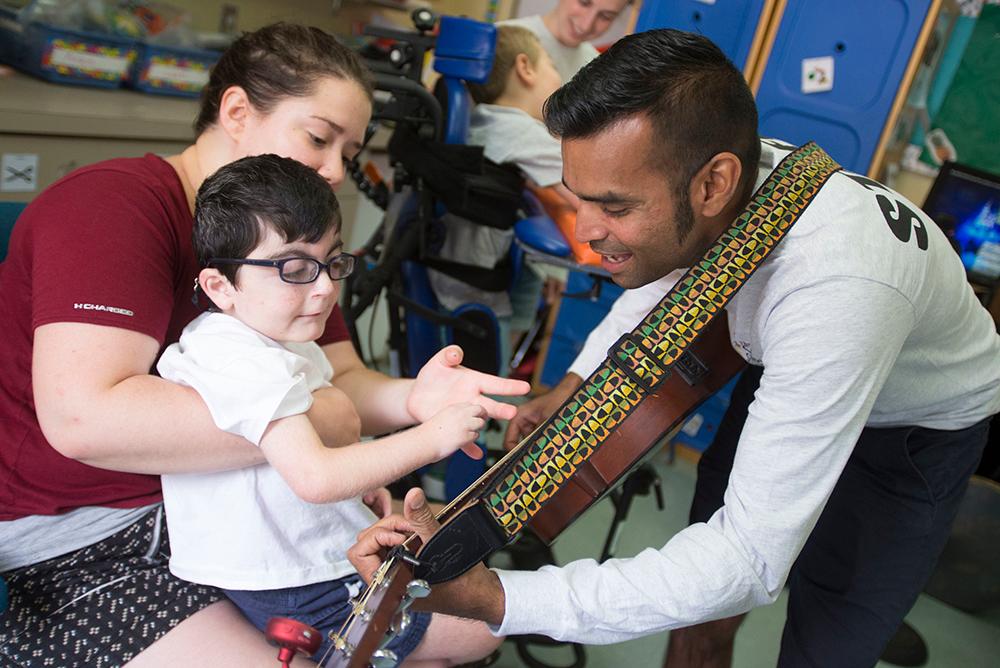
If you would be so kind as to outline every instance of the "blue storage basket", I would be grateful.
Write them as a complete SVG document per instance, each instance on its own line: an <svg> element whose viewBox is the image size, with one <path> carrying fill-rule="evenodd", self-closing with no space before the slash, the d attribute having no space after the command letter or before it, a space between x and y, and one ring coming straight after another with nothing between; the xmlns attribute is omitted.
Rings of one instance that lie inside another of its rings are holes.
<svg viewBox="0 0 1000 668"><path fill-rule="evenodd" d="M192 97L197 97L208 81L211 68L220 57L220 53L207 50L142 44L139 56L134 63L129 81L131 87L144 92Z"/></svg>
<svg viewBox="0 0 1000 668"><path fill-rule="evenodd" d="M14 10L0 7L0 60L24 72L50 81L110 88L117 88L125 81L138 54L138 43L133 40L112 35L59 28L40 22L21 23Z"/></svg>

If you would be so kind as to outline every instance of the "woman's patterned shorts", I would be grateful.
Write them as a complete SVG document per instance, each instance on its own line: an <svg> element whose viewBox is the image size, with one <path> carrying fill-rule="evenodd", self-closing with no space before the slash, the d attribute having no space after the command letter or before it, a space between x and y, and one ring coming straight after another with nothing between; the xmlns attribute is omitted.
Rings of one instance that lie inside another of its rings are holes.
<svg viewBox="0 0 1000 668"><path fill-rule="evenodd" d="M161 508L151 511L132 525L97 543L62 556L1 574L9 587L10 605L0 616L0 668L51 666L57 668L111 668L124 664L189 616L221 598L221 594L213 588L186 582L171 575L168 569L169 547L163 515Z"/></svg>

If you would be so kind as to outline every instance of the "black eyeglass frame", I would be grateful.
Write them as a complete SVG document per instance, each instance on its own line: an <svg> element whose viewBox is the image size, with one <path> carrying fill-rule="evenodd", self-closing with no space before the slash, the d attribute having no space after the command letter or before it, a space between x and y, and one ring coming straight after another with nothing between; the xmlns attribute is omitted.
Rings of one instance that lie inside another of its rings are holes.
<svg viewBox="0 0 1000 668"><path fill-rule="evenodd" d="M352 274L356 264L356 257L349 253L341 253L331 258L328 262L323 262L314 258L306 257L292 257L275 260L223 258L212 258L206 263L210 266L214 264L229 264L271 267L278 269L279 277L282 281L290 284L301 285L313 283L319 278L321 272L325 269L329 277L334 281L343 280ZM312 263L316 268L315 274L308 280L302 281L290 280L285 276L284 268L287 263L294 261L307 261ZM343 263L346 267L346 272L339 276L333 276L334 266L338 263Z"/></svg>

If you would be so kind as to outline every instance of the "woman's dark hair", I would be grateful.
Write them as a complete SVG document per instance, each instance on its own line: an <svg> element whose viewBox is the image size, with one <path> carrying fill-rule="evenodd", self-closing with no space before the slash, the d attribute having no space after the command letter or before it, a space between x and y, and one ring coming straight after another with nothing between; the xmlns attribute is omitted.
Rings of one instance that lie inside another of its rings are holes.
<svg viewBox="0 0 1000 668"><path fill-rule="evenodd" d="M373 93L373 80L371 74L358 56L331 35L317 28L284 23L276 23L239 37L223 54L211 71L209 82L202 91L199 114L194 124L198 136L218 120L219 107L223 93L232 86L242 86L256 110L266 114L283 99L290 97L303 97L311 94L318 80L331 76L358 83L371 101Z"/></svg>
<svg viewBox="0 0 1000 668"><path fill-rule="evenodd" d="M748 198L752 192L760 151L757 130L757 112L753 96L741 73L713 42L699 35L671 29L661 29L634 34L620 39L609 50L587 65L546 101L544 112L546 125L553 135L566 139L591 137L620 121L636 115L647 115L656 135L648 153L670 177L676 192L684 202L688 199L687 189L696 172L714 155L726 151L734 153L742 162L741 193Z"/></svg>
<svg viewBox="0 0 1000 668"><path fill-rule="evenodd" d="M193 233L193 246L201 267L207 267L211 258L245 259L260 243L266 228L274 229L286 242L303 241L315 244L332 228L340 230L341 220L339 204L331 187L316 171L294 160L269 154L240 158L222 167L203 182L196 196ZM234 284L238 265L221 264L216 268Z"/></svg>

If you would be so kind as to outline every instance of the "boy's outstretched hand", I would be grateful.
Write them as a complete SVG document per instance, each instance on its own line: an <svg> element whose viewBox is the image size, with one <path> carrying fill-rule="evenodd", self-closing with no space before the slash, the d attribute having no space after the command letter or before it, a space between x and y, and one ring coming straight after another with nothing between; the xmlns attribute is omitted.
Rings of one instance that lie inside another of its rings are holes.
<svg viewBox="0 0 1000 668"><path fill-rule="evenodd" d="M477 403L485 408L489 416L497 419L510 420L516 413L516 406L495 400L485 395L518 396L526 394L531 386L525 381L501 378L462 367L463 351L458 345L451 345L444 348L428 361L418 374L408 396L406 408L413 418L420 422L425 422L447 405L464 402Z"/></svg>
<svg viewBox="0 0 1000 668"><path fill-rule="evenodd" d="M369 583L390 549L402 543L412 533L416 533L425 543L440 527L421 489L410 489L405 498L402 517L394 514L384 518L358 534L357 543L348 550L348 558L364 580ZM416 602L419 608L467 618L481 620L493 625L499 625L503 620L505 609L505 594L498 577L483 564L479 564L452 581L434 585L429 598Z"/></svg>
<svg viewBox="0 0 1000 668"><path fill-rule="evenodd" d="M413 433L417 440L417 444L432 456L432 461L438 461L451 455L460 449L473 459L482 459L483 452L475 442L486 423L487 410L477 403L457 403L445 407L424 423L413 428Z"/></svg>

